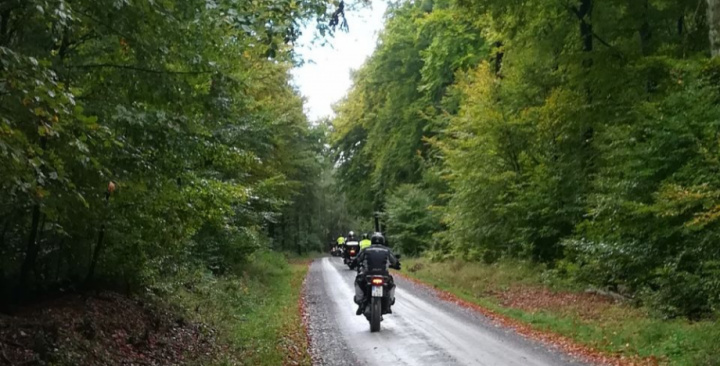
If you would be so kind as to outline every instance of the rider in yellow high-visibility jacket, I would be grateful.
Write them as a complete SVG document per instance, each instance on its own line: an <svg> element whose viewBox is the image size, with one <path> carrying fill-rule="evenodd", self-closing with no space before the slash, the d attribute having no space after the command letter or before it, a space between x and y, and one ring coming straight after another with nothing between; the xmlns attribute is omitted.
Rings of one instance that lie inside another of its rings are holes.
<svg viewBox="0 0 720 366"><path fill-rule="evenodd" d="M370 246L371 245L371 241L368 236L369 235L365 233L362 237L363 239L359 242L360 250L362 250Z"/></svg>

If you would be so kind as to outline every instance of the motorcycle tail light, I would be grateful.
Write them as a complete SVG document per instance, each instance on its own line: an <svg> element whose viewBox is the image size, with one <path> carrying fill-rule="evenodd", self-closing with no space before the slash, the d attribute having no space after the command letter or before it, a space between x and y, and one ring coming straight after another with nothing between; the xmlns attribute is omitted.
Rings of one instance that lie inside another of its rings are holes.
<svg viewBox="0 0 720 366"><path fill-rule="evenodd" d="M373 286L374 285L382 285L383 283L383 278L377 277L379 278L372 278L371 282Z"/></svg>
<svg viewBox="0 0 720 366"><path fill-rule="evenodd" d="M350 253L351 254L355 254L355 250L351 250Z"/></svg>

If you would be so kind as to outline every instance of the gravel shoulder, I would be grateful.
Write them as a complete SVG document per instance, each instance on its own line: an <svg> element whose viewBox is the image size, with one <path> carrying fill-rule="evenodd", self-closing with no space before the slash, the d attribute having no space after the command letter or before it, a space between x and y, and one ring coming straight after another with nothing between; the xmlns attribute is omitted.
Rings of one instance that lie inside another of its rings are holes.
<svg viewBox="0 0 720 366"><path fill-rule="evenodd" d="M307 276L304 291L306 318L310 342L310 351L315 365L329 365L348 366L360 364L351 350L349 345L341 334L341 328L336 315L331 307L332 303L328 298L325 286L325 279L321 263L322 259L318 259L311 264Z"/></svg>

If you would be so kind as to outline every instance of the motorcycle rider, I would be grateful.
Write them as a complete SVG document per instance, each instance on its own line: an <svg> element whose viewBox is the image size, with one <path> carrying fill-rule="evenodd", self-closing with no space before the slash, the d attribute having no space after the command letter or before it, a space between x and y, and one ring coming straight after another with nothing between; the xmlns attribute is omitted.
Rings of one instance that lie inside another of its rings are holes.
<svg viewBox="0 0 720 366"><path fill-rule="evenodd" d="M361 251L371 245L371 241L369 238L369 237L368 233L363 233L362 235L362 239L360 242L360 249Z"/></svg>
<svg viewBox="0 0 720 366"><path fill-rule="evenodd" d="M334 246L338 256L342 255L344 251L344 247L346 240L342 233L340 234L339 234L337 238Z"/></svg>
<svg viewBox="0 0 720 366"><path fill-rule="evenodd" d="M338 249L338 246L337 241L331 238L330 238L329 242L328 246L329 244L330 251L332 255L337 255L339 247Z"/></svg>
<svg viewBox="0 0 720 366"><path fill-rule="evenodd" d="M400 264L390 248L386 247L385 237L379 232L375 232L371 238L371 245L360 252L353 262L354 265L358 266L358 274L355 280L355 295L354 300L358 307L355 315L362 315L367 304L367 288L366 275L382 275L388 277L388 296L390 305L394 304L394 284L393 277L388 273L388 267L400 270Z"/></svg>
<svg viewBox="0 0 720 366"><path fill-rule="evenodd" d="M343 257L346 261L346 263L350 263L351 257L350 251L355 248L356 251L360 251L357 248L358 244L354 231L349 231L346 240L345 245L345 249Z"/></svg>

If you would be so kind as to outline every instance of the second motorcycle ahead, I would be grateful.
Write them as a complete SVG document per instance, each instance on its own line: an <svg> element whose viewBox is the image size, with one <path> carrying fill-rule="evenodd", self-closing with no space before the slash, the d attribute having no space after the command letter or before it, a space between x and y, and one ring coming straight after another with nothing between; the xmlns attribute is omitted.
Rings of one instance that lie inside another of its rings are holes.
<svg viewBox="0 0 720 366"><path fill-rule="evenodd" d="M343 257L344 262L350 269L354 269L355 265L353 264L354 260L360 252L360 244L353 231L349 231L347 239L345 245Z"/></svg>

